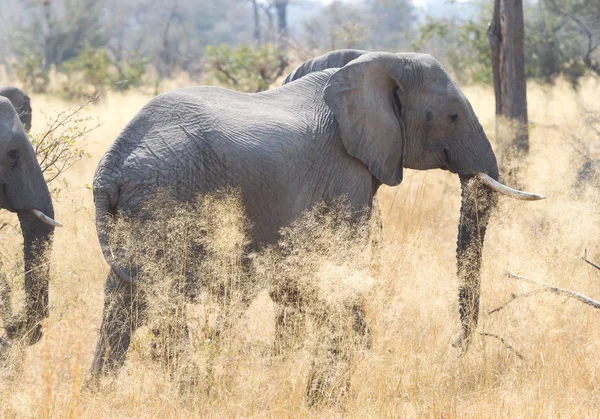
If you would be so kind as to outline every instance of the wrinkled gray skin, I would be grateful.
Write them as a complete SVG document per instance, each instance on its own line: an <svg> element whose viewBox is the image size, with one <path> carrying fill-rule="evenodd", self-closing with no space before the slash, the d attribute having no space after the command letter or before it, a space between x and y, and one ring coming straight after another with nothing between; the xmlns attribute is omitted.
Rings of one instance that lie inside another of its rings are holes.
<svg viewBox="0 0 600 419"><path fill-rule="evenodd" d="M30 209L38 209L53 219L54 213L51 198L33 148L14 107L8 99L0 96L0 207L16 213L19 219L24 239L25 303L25 315L13 316L10 304L10 298L6 288L6 278L2 277L0 281L0 287L3 291L0 296L0 307L4 328L9 339L25 338L30 345L42 338L40 321L48 316L48 295L49 267L48 252L42 251L51 246L54 228L42 222L31 214Z"/></svg>
<svg viewBox="0 0 600 419"><path fill-rule="evenodd" d="M23 125L26 131L30 131L31 127L32 119L32 110L30 102L30 98L22 91L15 87L7 86L9 87L0 87L0 95L9 99L13 106L16 110Z"/></svg>
<svg viewBox="0 0 600 419"><path fill-rule="evenodd" d="M466 188L467 177L479 171L498 179L496 159L487 138L468 101L438 62L432 56L421 54L365 53L361 51L337 51L307 62L287 78L299 79L272 90L255 94L238 93L215 87L197 87L174 90L154 98L129 123L99 163L93 185L99 239L105 256L113 270L107 281L103 323L91 371L92 376L119 368L123 363L132 332L139 324L131 313L131 308L138 309L135 294L135 274L119 263L118 248L113 255L108 245L110 234L107 221L115 214L122 213L130 217L144 217L143 208L158 188L174 189L177 197L184 201L226 186L238 187L241 191L247 214L253 224L254 247L276 242L279 230L318 202L345 195L358 212L371 208L375 193L381 184L396 186L402 181L403 167L422 170L440 168L459 174L463 180L463 207L458 244L459 270L462 280L460 299L463 330L461 343L467 341L477 321L480 251L488 215L480 214L478 236L471 202L473 190L487 196L487 190ZM479 210L487 206L481 202Z"/></svg>
<svg viewBox="0 0 600 419"><path fill-rule="evenodd" d="M462 198L457 241L457 268L459 280L459 311L463 331L454 345L466 349L472 333L477 324L479 311L481 254L487 226L491 212L497 201L497 196L486 187L471 179L469 175L477 171L471 170L464 161L470 157L464 156L458 170L440 165L440 169L448 169L458 174L461 182ZM454 153L480 153L471 156L471 160L480 159L479 166L489 168L483 171L498 181L498 167L489 143L468 101L452 80L446 75L448 79L442 84L451 84L455 94L464 100L461 106L468 110L466 118L461 118L457 112L447 109L447 115L457 114L461 122L454 133L447 133L442 126L441 132L424 134L435 138L439 138L448 135L470 147L463 151L457 151L455 146ZM308 74L330 68L342 68L352 61L369 52L364 50L344 49L328 53L305 62L289 74L284 81L284 85L299 79ZM434 99L430 98L430 102L422 104L421 113L432 112ZM448 99L452 100L451 94L438 106L438 110L448 105ZM444 115L443 110L436 114L443 119ZM436 88L432 85L432 89L434 96ZM468 133L469 124L472 134ZM443 99L443 95L435 100ZM460 133L458 127L463 128ZM417 168L405 165L404 167ZM395 54L401 56L406 54Z"/></svg>

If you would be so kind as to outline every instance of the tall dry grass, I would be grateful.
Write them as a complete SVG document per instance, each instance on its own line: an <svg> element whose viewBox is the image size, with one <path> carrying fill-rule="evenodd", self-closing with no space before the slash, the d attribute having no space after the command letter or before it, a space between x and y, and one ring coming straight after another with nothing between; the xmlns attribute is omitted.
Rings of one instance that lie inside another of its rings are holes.
<svg viewBox="0 0 600 419"><path fill-rule="evenodd" d="M596 140L584 125L584 109L600 109L598 80L586 80L577 93L561 82L553 87L530 85L528 91L530 119L536 124L531 131L531 151L523 177L526 189L548 195L548 200L532 203L502 199L487 231L482 279L482 307L479 330L502 337L523 356L522 360L494 337L477 336L466 356L450 345L459 332L455 251L460 200L459 183L455 176L439 171L407 172L403 184L395 188L382 187L379 192L384 228L379 269L374 272L360 253L331 232L329 250L315 255L309 246L300 246L302 255L315 264L309 268L299 263L297 281L323 279L324 285L342 284L345 292L351 284L362 297L372 333L372 350L356 350L349 376L350 386L338 405L310 408L304 398L314 357L318 350L318 324L312 324L300 346L286 356L272 355L275 308L264 291L254 300L218 353L214 354L207 328L214 324L211 303L204 300L190 307L189 327L194 341L191 351L200 380L195 391L183 395L171 372L149 356L154 336L149 325L136 333L125 366L114 381L105 383L97 394L79 390L90 363L101 319L104 281L108 270L97 243L90 185L97 161L122 128L150 97L133 93L126 95L111 94L85 112L100 118L104 125L92 134L91 159L78 163L68 175L70 188L56 202L56 218L66 225L56 233L50 291L51 315L45 325L45 337L34 346L16 352L10 368L2 370L0 381L0 417L313 417L597 417L600 410L600 313L574 300L547 293L515 300L496 314L487 313L508 300L512 293L533 290L531 286L506 277L507 270L600 299L600 273L580 260L585 248L592 260L600 261L599 191L590 186L576 192L572 187L583 159L572 145L573 137L585 142ZM466 92L490 137L494 133L493 91L480 87L466 87ZM35 110L33 132L44 128L39 112L70 106L47 96L32 97ZM2 259L15 260L19 255L19 232L2 228ZM285 276L281 269L295 266L284 259L263 259L263 276L274 278ZM206 358L214 357L213 381L206 385ZM18 268L13 269L13 286L19 288ZM319 308L324 298L316 298L313 308ZM339 290L331 289L323 295L338 295ZM153 317L160 320L161 310L155 310ZM12 214L2 214L3 219L12 220ZM231 252L227 247L215 251Z"/></svg>

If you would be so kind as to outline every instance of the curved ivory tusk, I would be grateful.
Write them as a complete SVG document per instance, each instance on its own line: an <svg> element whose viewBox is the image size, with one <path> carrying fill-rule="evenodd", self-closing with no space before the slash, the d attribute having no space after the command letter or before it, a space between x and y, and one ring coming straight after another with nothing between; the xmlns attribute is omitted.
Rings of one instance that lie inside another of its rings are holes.
<svg viewBox="0 0 600 419"><path fill-rule="evenodd" d="M54 227L62 227L63 225L49 217L42 212L36 209L32 209L31 211L34 216L43 222Z"/></svg>
<svg viewBox="0 0 600 419"><path fill-rule="evenodd" d="M483 183L493 190L502 194L516 199L532 201L537 200L545 199L547 197L539 195L521 191L511 188L495 180L488 175L483 173L477 173L476 176L483 181Z"/></svg>

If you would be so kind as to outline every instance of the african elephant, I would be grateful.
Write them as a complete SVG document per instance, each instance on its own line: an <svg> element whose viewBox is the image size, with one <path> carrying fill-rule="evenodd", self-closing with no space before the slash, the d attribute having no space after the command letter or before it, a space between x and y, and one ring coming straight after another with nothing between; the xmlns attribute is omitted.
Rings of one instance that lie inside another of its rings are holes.
<svg viewBox="0 0 600 419"><path fill-rule="evenodd" d="M0 87L0 95L8 98L16 110L23 125L26 131L29 132L31 128L32 118L32 110L30 102L30 98L22 91L15 87L7 86L9 87Z"/></svg>
<svg viewBox="0 0 600 419"><path fill-rule="evenodd" d="M10 296L7 282L4 276L0 277L0 312L8 339L25 337L30 345L41 339L41 320L48 316L48 294L49 270L48 249L52 243L54 227L60 225L51 218L54 214L52 200L33 148L15 109L7 98L0 97L0 188L0 207L16 213L19 219L24 240L25 300L25 316L13 316L10 301Z"/></svg>
<svg viewBox="0 0 600 419"><path fill-rule="evenodd" d="M401 184L404 168L424 170L438 168L459 174L463 185L463 207L459 229L458 256L462 328L461 343L467 342L477 322L481 249L490 207L494 200L490 188L467 188L470 177L498 186L498 166L490 144L468 101L437 60L427 54L338 51L305 63L288 78L303 73L297 80L266 92L245 94L214 87L197 87L178 89L158 96L145 105L121 133L102 158L95 173L93 187L98 237L105 258L112 269L107 280L103 320L91 370L92 377L118 369L124 361L132 332L139 324L129 311L136 306L133 292L138 277L118 259L119 249L111 249L111 219L116 214L123 214L131 219L146 217L143 210L158 188L172 188L178 200L189 201L196 196L230 186L240 189L246 213L252 224L253 248L277 242L280 228L289 224L303 212L320 202L344 195L357 212L371 209L374 196L381 184L393 186ZM475 193L479 198L479 218L471 202Z"/></svg>

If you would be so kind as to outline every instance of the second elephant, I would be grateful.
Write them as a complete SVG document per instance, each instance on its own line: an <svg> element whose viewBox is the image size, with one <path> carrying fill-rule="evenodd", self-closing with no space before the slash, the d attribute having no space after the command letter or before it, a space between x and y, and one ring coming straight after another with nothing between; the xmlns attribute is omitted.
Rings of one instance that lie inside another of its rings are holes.
<svg viewBox="0 0 600 419"><path fill-rule="evenodd" d="M11 102L17 113L26 131L30 131L32 122L32 110L29 96L28 96L21 90L16 87L9 86L7 87L0 87L0 96L4 96Z"/></svg>

